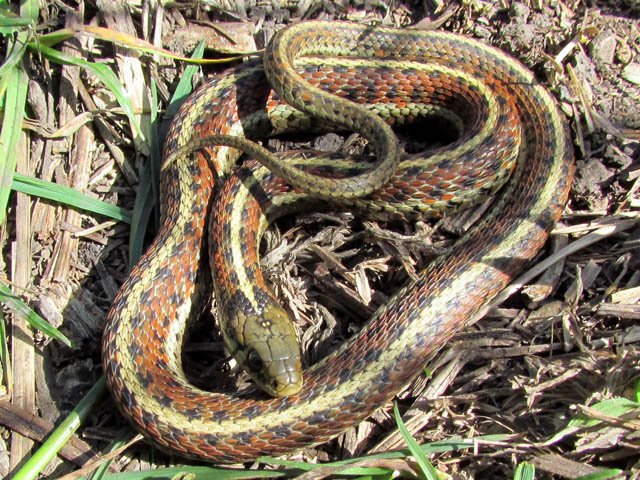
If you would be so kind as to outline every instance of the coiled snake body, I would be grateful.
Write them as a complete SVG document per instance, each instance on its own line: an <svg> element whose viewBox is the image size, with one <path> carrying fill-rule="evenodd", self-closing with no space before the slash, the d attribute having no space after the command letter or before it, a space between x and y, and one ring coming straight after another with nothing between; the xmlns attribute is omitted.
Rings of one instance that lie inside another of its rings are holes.
<svg viewBox="0 0 640 480"><path fill-rule="evenodd" d="M304 77L316 85L362 103L397 124L425 114L422 107L457 111L462 135L456 143L433 152L432 163L406 156L387 187L355 202L362 208L394 215L403 210L414 217L427 207L444 209L471 202L458 188L471 182L476 188L476 198L497 189L501 171L515 169L486 218L456 244L448 257L438 259L380 309L361 331L327 358L305 371L305 384L297 394L281 398L211 393L191 386L182 373L180 350L185 323L198 294L195 288L209 196L215 185L223 185L213 224L211 260L219 312L236 317L230 321L245 322L271 302L256 262L259 236L273 210L305 197L264 169L248 167L229 180L238 152L226 147L209 147L198 154L170 156L193 139L216 134L254 136L306 127L312 122L270 95L261 64L244 65L212 79L192 95L175 118L164 152L172 160L162 169L163 224L156 240L125 282L110 311L103 343L103 363L109 386L122 413L155 445L184 455L221 463L251 460L262 455L277 455L329 440L366 417L390 399L421 370L425 358L476 317L483 308L541 248L566 201L573 171L571 149L563 120L551 96L521 64L493 48L450 33L373 28L343 23L306 22L290 28L293 42L315 42L319 36L336 50L336 57L300 59L296 65ZM476 156L481 162L497 157L497 165L486 174L472 173L473 181L456 172L469 171ZM339 56L363 50L367 59L344 59ZM430 179L430 171L445 178L440 184Z"/></svg>

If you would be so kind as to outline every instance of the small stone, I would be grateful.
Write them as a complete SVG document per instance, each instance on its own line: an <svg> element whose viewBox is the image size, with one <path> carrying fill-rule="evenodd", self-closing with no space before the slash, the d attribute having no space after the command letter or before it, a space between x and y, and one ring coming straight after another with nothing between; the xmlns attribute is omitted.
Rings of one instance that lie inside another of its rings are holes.
<svg viewBox="0 0 640 480"><path fill-rule="evenodd" d="M536 31L535 26L530 24L513 23L508 25L507 25L502 29L502 33L505 37L509 37L517 46L522 49L530 48L534 43Z"/></svg>
<svg viewBox="0 0 640 480"><path fill-rule="evenodd" d="M511 7L511 12L513 21L517 23L527 23L530 13L530 8L524 4L516 2Z"/></svg>
<svg viewBox="0 0 640 480"><path fill-rule="evenodd" d="M492 35L491 30L486 27L482 25L476 24L474 27L474 35L479 38L482 39L486 40L490 40Z"/></svg>
<svg viewBox="0 0 640 480"><path fill-rule="evenodd" d="M611 180L615 173L603 165L601 159L592 158L588 161L580 161L576 162L576 174L574 181L573 190L579 198L581 198L593 209L599 210L608 208L609 201L602 191Z"/></svg>
<svg viewBox="0 0 640 480"><path fill-rule="evenodd" d="M640 63L631 63L625 67L622 72L621 75L624 79L633 84L640 85Z"/></svg>
<svg viewBox="0 0 640 480"><path fill-rule="evenodd" d="M344 144L344 138L334 133L328 133L317 138L313 142L313 148L325 152L338 152Z"/></svg>
<svg viewBox="0 0 640 480"><path fill-rule="evenodd" d="M616 50L617 42L615 35L612 33L603 31L593 39L591 46L591 56L596 64L601 67L605 67L613 63Z"/></svg>

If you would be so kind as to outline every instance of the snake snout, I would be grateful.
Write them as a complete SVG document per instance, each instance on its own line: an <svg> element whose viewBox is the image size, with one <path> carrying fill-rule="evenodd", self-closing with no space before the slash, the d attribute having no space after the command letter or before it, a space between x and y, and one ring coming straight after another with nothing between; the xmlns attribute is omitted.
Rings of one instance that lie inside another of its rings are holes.
<svg viewBox="0 0 640 480"><path fill-rule="evenodd" d="M275 397L283 397L293 395L299 392L303 385L303 374L299 347L297 343L297 339L288 337L275 337L263 345L269 353L264 355L265 359L260 375L254 375L254 379L257 377L263 377L256 382L266 391L271 395ZM295 343L291 342L296 339Z"/></svg>
<svg viewBox="0 0 640 480"><path fill-rule="evenodd" d="M303 383L303 374L301 364L301 360L298 349L291 351L284 355L274 355L273 347L281 347L278 343L273 341L268 344L254 345L247 357L247 362L245 365L248 373L261 388L274 397L281 397L293 395L297 393L301 390Z"/></svg>
<svg viewBox="0 0 640 480"><path fill-rule="evenodd" d="M300 366L300 361L298 357L297 361L292 362L288 361L277 363L282 363L278 369L280 372L273 377L273 389L276 397L283 397L296 394L301 390L303 383L303 375ZM294 359L286 359L289 360L296 360Z"/></svg>

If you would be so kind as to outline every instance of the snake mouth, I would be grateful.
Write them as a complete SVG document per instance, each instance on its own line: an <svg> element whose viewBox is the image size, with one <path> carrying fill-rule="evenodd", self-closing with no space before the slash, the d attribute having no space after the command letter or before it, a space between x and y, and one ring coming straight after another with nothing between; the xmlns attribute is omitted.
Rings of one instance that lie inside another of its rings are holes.
<svg viewBox="0 0 640 480"><path fill-rule="evenodd" d="M285 355L280 358L272 358L274 352L269 349L261 355L260 354L257 347L267 346L266 342L264 345L260 344L255 345L247 354L245 366L246 370L256 383L261 388L270 395L274 397L284 397L296 394L300 391L303 385L303 376L300 356L297 351L297 344L295 345L296 351L291 355ZM272 347L282 346L276 342L268 345Z"/></svg>
<svg viewBox="0 0 640 480"><path fill-rule="evenodd" d="M269 387L269 393L275 397L284 397L297 394L301 389L303 385L303 375L299 358L289 358L274 361L270 367L271 371L267 373L267 377L271 379Z"/></svg>
<svg viewBox="0 0 640 480"><path fill-rule="evenodd" d="M291 375L283 375L279 376L274 380L274 384L275 396L280 397L290 396L297 394L301 390L303 383L303 378L295 372L291 372Z"/></svg>

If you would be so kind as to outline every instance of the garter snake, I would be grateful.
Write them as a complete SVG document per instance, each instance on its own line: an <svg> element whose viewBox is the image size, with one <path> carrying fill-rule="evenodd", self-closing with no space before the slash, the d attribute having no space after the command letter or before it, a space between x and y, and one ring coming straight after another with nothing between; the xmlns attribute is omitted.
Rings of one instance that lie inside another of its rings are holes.
<svg viewBox="0 0 640 480"><path fill-rule="evenodd" d="M461 123L473 133L433 154L438 160L428 169L441 174L445 187L423 177L421 169L406 158L390 186L356 202L394 215L404 204L410 215L421 211L421 202L407 199L412 193L424 198L423 186L435 195L423 201L445 210L450 202L469 203L464 194L456 193L460 186L470 182L486 193L495 189L493 174L472 183L455 173L471 169L467 164L454 164L453 153L472 160L476 147L485 148L479 160L495 156L522 140L513 174L497 196L489 215L456 243L450 255L437 260L391 298L355 336L329 356L305 371L305 383L298 394L280 398L206 392L189 384L181 370L180 349L186 319L197 300L196 281L209 195L216 185L221 188L211 229L212 249L211 262L223 314L241 313L255 319L254 307L264 308L269 298L255 262L259 234L271 210L305 196L263 169L244 168L236 175L230 174L238 156L234 149L210 146L195 154L171 155L196 139L218 134L258 137L268 130L279 132L313 123L271 96L260 64L248 64L208 81L192 95L175 118L164 150L170 161L161 178L163 225L154 243L125 281L110 311L103 341L103 363L109 387L122 414L155 445L184 455L221 463L251 460L262 455L278 455L329 440L370 415L420 372L425 358L481 313L484 307L541 248L566 201L573 172L573 157L565 124L552 97L519 62L493 48L451 33L374 28L342 23L307 22L290 27L299 43L319 32L340 51L363 48L373 59L348 61L344 59L301 60L297 68L309 82L352 99L371 103L371 109L385 116L397 109L400 115L386 119L393 124L418 115L419 104L433 104L444 111L470 107L480 111L462 112ZM487 121L504 134L493 141L477 123ZM238 297L251 289L254 302L239 303ZM416 64L434 65L424 79ZM394 47L401 58L387 58ZM249 285L240 285L239 273Z"/></svg>

